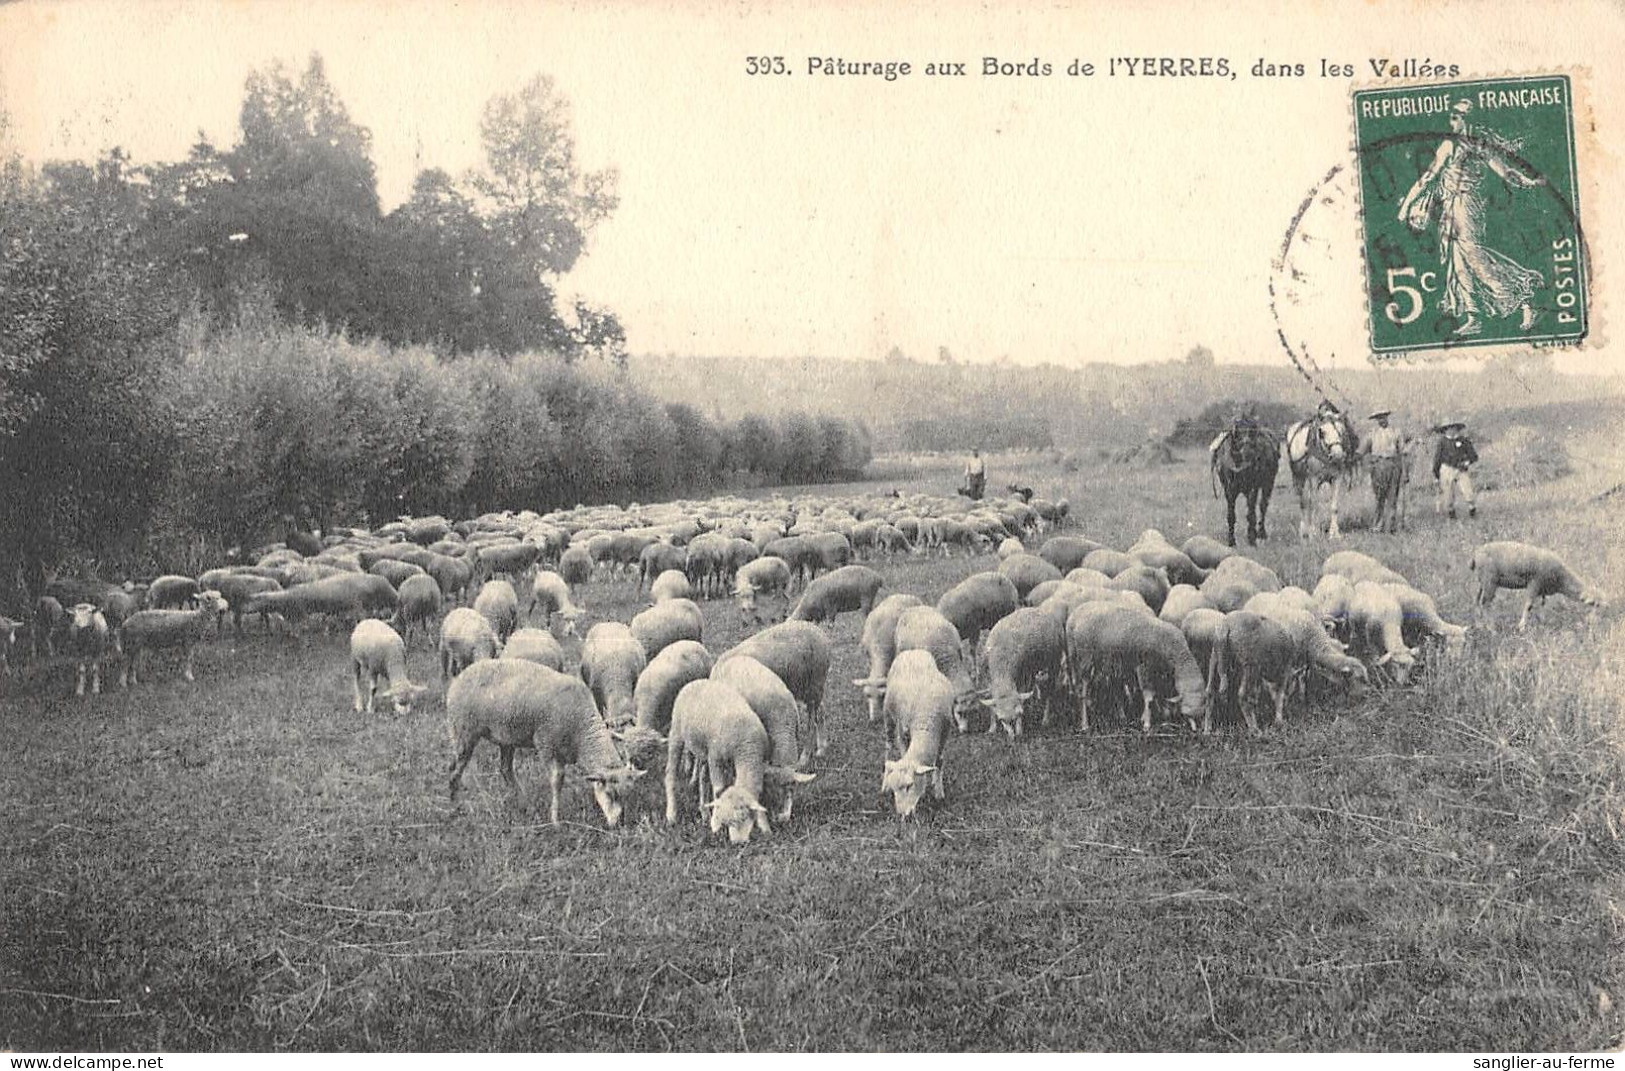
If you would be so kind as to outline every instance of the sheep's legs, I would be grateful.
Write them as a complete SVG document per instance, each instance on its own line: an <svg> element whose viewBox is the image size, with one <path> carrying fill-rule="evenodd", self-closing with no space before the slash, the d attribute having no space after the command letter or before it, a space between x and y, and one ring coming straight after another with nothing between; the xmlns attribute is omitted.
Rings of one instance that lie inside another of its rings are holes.
<svg viewBox="0 0 1625 1071"><path fill-rule="evenodd" d="M450 774L449 789L451 798L455 801L460 779L464 770L471 759L479 741L477 737L465 745L454 758L449 769Z"/></svg>
<svg viewBox="0 0 1625 1071"><path fill-rule="evenodd" d="M555 826L560 825L560 814L562 790L565 774L565 765L556 758L551 761L549 774L550 790L550 823ZM511 767L513 748L506 748L504 752L505 774L512 783L512 772Z"/></svg>
<svg viewBox="0 0 1625 1071"><path fill-rule="evenodd" d="M513 767L515 749L514 745L499 745L501 774L504 780L510 788L517 789L517 783Z"/></svg>

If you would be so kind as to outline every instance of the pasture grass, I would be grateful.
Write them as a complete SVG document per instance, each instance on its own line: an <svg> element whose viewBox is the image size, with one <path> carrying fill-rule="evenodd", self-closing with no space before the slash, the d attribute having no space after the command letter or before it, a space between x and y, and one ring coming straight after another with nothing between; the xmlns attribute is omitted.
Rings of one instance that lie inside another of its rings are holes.
<svg viewBox="0 0 1625 1071"><path fill-rule="evenodd" d="M568 782L562 826L548 826L544 771L520 757L518 794L504 790L491 748L478 754L455 805L445 793L449 750L434 660L421 645L409 655L414 678L437 686L414 714L353 714L343 634L227 638L200 651L196 685L162 665L136 690L74 700L65 666L32 680L8 679L0 715L12 753L0 777L0 1048L176 1050L872 1050L1598 1050L1620 1045L1622 745L1625 625L1554 599L1520 635L1510 595L1477 611L1466 556L1486 538L1519 538L1555 547L1618 602L1625 593L1619 507L1576 497L1572 480L1483 498L1478 521L1444 524L1419 500L1410 532L1387 538L1364 529L1370 494L1356 497L1346 546L1378 555L1436 597L1446 618L1475 626L1467 651L1406 688L1379 688L1357 701L1328 693L1268 734L1039 730L1016 743L978 733L949 741L946 801L903 826L878 795L882 742L850 680L866 672L855 616L839 619L826 709L834 743L788 824L741 850L707 839L699 822L664 828L659 773L649 775L623 829L606 830L583 784ZM1015 479L1072 500L1076 530L1122 548L1149 526L1172 538L1223 531L1202 458L1157 470L990 470L990 487ZM1299 544L1290 487L1280 489L1257 558L1310 587L1329 544ZM881 564L889 588L932 597L994 559L951 557ZM624 621L636 607L629 580L588 587L589 610ZM721 651L745 634L728 602L705 603L708 645ZM957 470L920 480L951 495Z"/></svg>

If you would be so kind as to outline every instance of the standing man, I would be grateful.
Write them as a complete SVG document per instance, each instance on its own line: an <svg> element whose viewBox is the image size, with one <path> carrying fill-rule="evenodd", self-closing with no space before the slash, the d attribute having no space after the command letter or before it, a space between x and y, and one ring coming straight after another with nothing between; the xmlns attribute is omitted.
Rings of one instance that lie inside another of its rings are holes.
<svg viewBox="0 0 1625 1071"><path fill-rule="evenodd" d="M1361 445L1361 452L1370 456L1372 482L1377 504L1375 527L1378 532L1397 533L1398 518L1404 460L1404 442L1399 432L1389 426L1390 410L1377 410L1368 417L1378 425Z"/></svg>
<svg viewBox="0 0 1625 1071"><path fill-rule="evenodd" d="M1476 494L1469 473L1470 467L1478 461L1478 454L1466 431L1465 422L1453 421L1436 426L1434 430L1440 434L1432 465L1433 474L1439 485L1436 513L1447 513L1452 520L1456 518L1455 495L1458 485L1470 517L1476 517Z"/></svg>
<svg viewBox="0 0 1625 1071"><path fill-rule="evenodd" d="M973 450L972 457L966 462L965 473L967 496L974 501L982 500L986 480L985 465L978 448Z"/></svg>

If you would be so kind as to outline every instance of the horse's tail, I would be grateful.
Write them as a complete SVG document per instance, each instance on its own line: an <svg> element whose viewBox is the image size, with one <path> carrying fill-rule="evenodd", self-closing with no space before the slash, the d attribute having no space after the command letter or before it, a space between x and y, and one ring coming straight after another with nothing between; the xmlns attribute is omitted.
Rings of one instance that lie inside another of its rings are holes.
<svg viewBox="0 0 1625 1071"><path fill-rule="evenodd" d="M1213 498L1217 499L1219 495L1217 480L1216 476L1219 462L1219 450L1223 447L1214 449L1210 455L1210 482Z"/></svg>

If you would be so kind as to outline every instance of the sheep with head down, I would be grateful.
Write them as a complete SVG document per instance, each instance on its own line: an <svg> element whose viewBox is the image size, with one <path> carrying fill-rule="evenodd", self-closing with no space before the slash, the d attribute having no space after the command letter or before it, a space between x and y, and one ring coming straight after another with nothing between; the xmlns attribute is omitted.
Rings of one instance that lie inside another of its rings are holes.
<svg viewBox="0 0 1625 1071"><path fill-rule="evenodd" d="M1514 541L1500 541L1483 544L1474 550L1468 568L1476 574L1479 582L1478 605L1489 606L1500 589L1524 590L1525 596L1517 627L1521 630L1526 626L1530 612L1549 595L1560 594L1592 607L1604 606L1606 601L1600 589L1579 577L1556 553L1548 549Z"/></svg>
<svg viewBox="0 0 1625 1071"><path fill-rule="evenodd" d="M414 703L427 689L410 681L407 669L405 645L399 634L387 623L371 618L360 621L353 629L350 640L350 655L355 687L355 712L373 713L376 699L381 697L390 699L397 714L409 714Z"/></svg>
<svg viewBox="0 0 1625 1071"><path fill-rule="evenodd" d="M678 783L684 769L692 770L691 783L699 784L699 808L708 813L711 833L726 830L732 844L748 844L753 831L771 834L767 808L761 801L771 740L758 715L735 688L715 680L707 679L690 682L678 694L673 706L665 779L667 825L676 825L679 816Z"/></svg>
<svg viewBox="0 0 1625 1071"><path fill-rule="evenodd" d="M956 702L955 687L941 672L928 650L900 651L889 670L884 709L887 732L887 753L882 776L882 792L891 794L898 817L906 820L915 812L926 791L930 790L938 801L945 798L942 766L944 749Z"/></svg>
<svg viewBox="0 0 1625 1071"><path fill-rule="evenodd" d="M875 607L865 620L861 641L862 648L869 655L869 671L866 677L857 678L852 681L864 694L868 708L868 718L872 725L879 720L881 702L884 696L886 677L895 654L895 634L898 621L904 611L924 604L920 598L911 594L897 593L889 596Z"/></svg>

